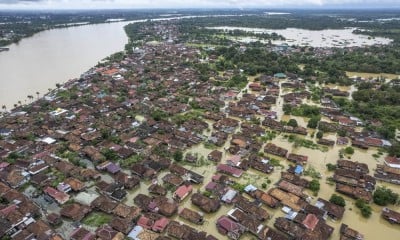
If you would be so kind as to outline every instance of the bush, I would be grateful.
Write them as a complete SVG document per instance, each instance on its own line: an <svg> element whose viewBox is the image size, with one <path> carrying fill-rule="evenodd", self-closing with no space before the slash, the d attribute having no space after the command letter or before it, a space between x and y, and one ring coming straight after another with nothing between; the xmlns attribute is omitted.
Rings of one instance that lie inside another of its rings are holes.
<svg viewBox="0 0 400 240"><path fill-rule="evenodd" d="M354 153L354 149L351 147L346 147L344 150L344 152L349 155L355 154Z"/></svg>
<svg viewBox="0 0 400 240"><path fill-rule="evenodd" d="M360 199L358 199L355 204L357 208L359 208L363 217L368 218L371 216L372 212L371 208L364 200Z"/></svg>
<svg viewBox="0 0 400 240"><path fill-rule="evenodd" d="M326 166L329 172L330 171L335 171L337 167L335 164L328 163L327 165L326 163Z"/></svg>
<svg viewBox="0 0 400 240"><path fill-rule="evenodd" d="M323 132L322 131L318 131L316 135L317 138L320 139L323 137Z"/></svg>
<svg viewBox="0 0 400 240"><path fill-rule="evenodd" d="M320 120L320 117L318 116L314 116L312 117L311 117L307 125L308 128L313 128L313 129L317 128L318 124Z"/></svg>
<svg viewBox="0 0 400 240"><path fill-rule="evenodd" d="M310 182L309 187L309 189L315 194L313 195L317 195L319 190L320 190L320 184L318 180L314 179Z"/></svg>
<svg viewBox="0 0 400 240"><path fill-rule="evenodd" d="M183 152L179 150L177 150L173 155L173 159L178 162L182 161L183 159Z"/></svg>
<svg viewBox="0 0 400 240"><path fill-rule="evenodd" d="M329 202L330 202L339 206L345 207L346 204L344 198L338 195L334 194L333 194L329 200Z"/></svg>
<svg viewBox="0 0 400 240"><path fill-rule="evenodd" d="M383 186L381 186L377 188L373 194L373 199L374 203L381 206L385 206L389 204L396 204L397 200L398 202L399 194L395 193L390 189Z"/></svg>
<svg viewBox="0 0 400 240"><path fill-rule="evenodd" d="M298 127L298 124L296 120L294 119L290 119L287 124L288 126L297 127Z"/></svg>

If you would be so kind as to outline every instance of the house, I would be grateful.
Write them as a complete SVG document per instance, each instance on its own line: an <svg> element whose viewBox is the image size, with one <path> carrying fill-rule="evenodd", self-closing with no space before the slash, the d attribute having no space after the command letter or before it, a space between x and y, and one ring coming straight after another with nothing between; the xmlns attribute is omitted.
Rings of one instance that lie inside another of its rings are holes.
<svg viewBox="0 0 400 240"><path fill-rule="evenodd" d="M151 229L155 232L164 232L164 231L168 225L170 221L169 219L165 217L161 217L161 218L155 221Z"/></svg>
<svg viewBox="0 0 400 240"><path fill-rule="evenodd" d="M288 160L297 164L300 164L305 165L307 163L308 159L308 157L306 156L301 155L292 153L290 153L287 158Z"/></svg>
<svg viewBox="0 0 400 240"><path fill-rule="evenodd" d="M75 192L77 192L81 191L85 188L85 184L79 180L75 178L71 177L66 179L65 179L63 183L64 183L70 186L70 189Z"/></svg>
<svg viewBox="0 0 400 240"><path fill-rule="evenodd" d="M382 210L381 216L388 221L393 224L400 224L400 213L385 207Z"/></svg>
<svg viewBox="0 0 400 240"><path fill-rule="evenodd" d="M136 224L141 227L145 229L151 229L154 223L154 220L143 215L138 219Z"/></svg>
<svg viewBox="0 0 400 240"><path fill-rule="evenodd" d="M289 151L276 145L271 143L267 143L264 149L264 152L268 153L282 157L286 157L288 152Z"/></svg>
<svg viewBox="0 0 400 240"><path fill-rule="evenodd" d="M110 173L113 174L115 174L122 170L121 169L119 166L112 162L108 161L105 162L101 164L96 167L99 170L105 170Z"/></svg>
<svg viewBox="0 0 400 240"><path fill-rule="evenodd" d="M169 173L162 178L162 179L165 184L168 184L177 187L183 184L184 180L181 176L176 175L172 173Z"/></svg>
<svg viewBox="0 0 400 240"><path fill-rule="evenodd" d="M282 73L277 73L273 75L275 77L273 78L281 79L285 79L287 77L286 74Z"/></svg>
<svg viewBox="0 0 400 240"><path fill-rule="evenodd" d="M352 186L351 186L338 183L336 185L336 191L343 194L353 198L356 199L362 199L366 201L367 203L371 202L372 198L372 193L368 191L363 188Z"/></svg>
<svg viewBox="0 0 400 240"><path fill-rule="evenodd" d="M230 166L226 164L219 164L217 167L217 171L226 174L231 175L231 176L239 178L243 174L243 170Z"/></svg>
<svg viewBox="0 0 400 240"><path fill-rule="evenodd" d="M67 194L63 192L57 190L53 188L48 186L42 191L55 200L60 204L63 204L69 200L70 196Z"/></svg>
<svg viewBox="0 0 400 240"><path fill-rule="evenodd" d="M112 211L113 214L119 217L129 219L134 219L138 217L141 211L142 210L138 208L133 206L127 206L127 205L123 203L119 203Z"/></svg>
<svg viewBox="0 0 400 240"><path fill-rule="evenodd" d="M182 218L187 220L195 224L203 224L204 220L203 218L203 214L199 212L194 211L188 208L184 208L179 210L178 211L178 215Z"/></svg>
<svg viewBox="0 0 400 240"><path fill-rule="evenodd" d="M133 227L133 223L130 219L126 219L118 217L114 217L109 224L110 224L111 227L116 230L123 233L123 234L127 234L131 231Z"/></svg>
<svg viewBox="0 0 400 240"><path fill-rule="evenodd" d="M384 162L386 165L392 168L400 169L400 158L393 157L389 156L387 156L386 158L385 156Z"/></svg>
<svg viewBox="0 0 400 240"><path fill-rule="evenodd" d="M349 227L348 226L348 225L342 223L340 229L341 240L363 240L364 238L364 236L362 234L355 230Z"/></svg>
<svg viewBox="0 0 400 240"><path fill-rule="evenodd" d="M58 190L62 192L67 193L70 191L71 191L71 186L69 184L62 182L58 184L57 189Z"/></svg>
<svg viewBox="0 0 400 240"><path fill-rule="evenodd" d="M215 162L220 162L222 158L223 154L222 152L217 150L213 150L213 151L209 153L208 158L208 160Z"/></svg>
<svg viewBox="0 0 400 240"><path fill-rule="evenodd" d="M53 226L56 226L62 223L62 221L61 216L55 213L52 213L46 216L46 218L48 223Z"/></svg>
<svg viewBox="0 0 400 240"><path fill-rule="evenodd" d="M270 194L264 192L258 189L252 190L244 190L252 197L264 204L272 208L274 208L278 207L280 203L279 202L277 199ZM248 187L247 185L246 189Z"/></svg>
<svg viewBox="0 0 400 240"><path fill-rule="evenodd" d="M175 221L171 221L167 229L167 235L177 239L206 239L206 235L208 235L204 232L199 232L193 228L185 224L181 224Z"/></svg>
<svg viewBox="0 0 400 240"><path fill-rule="evenodd" d="M2 181L6 183L11 187L14 188L18 188L23 185L29 181L29 173L15 166L12 167L12 168L6 171L1 171L0 174L0 181Z"/></svg>
<svg viewBox="0 0 400 240"><path fill-rule="evenodd" d="M110 198L103 195L101 195L95 199L91 204L91 207L99 210L106 213L112 213L112 212L118 205L118 203Z"/></svg>
<svg viewBox="0 0 400 240"><path fill-rule="evenodd" d="M232 189L228 189L228 191L226 191L224 195L221 197L221 201L228 204L232 203L237 195L238 195L238 192L237 191Z"/></svg>
<svg viewBox="0 0 400 240"><path fill-rule="evenodd" d="M183 200L191 193L193 189L192 185L181 185L181 186L177 188L173 195L173 197L175 200L179 202Z"/></svg>
<svg viewBox="0 0 400 240"><path fill-rule="evenodd" d="M91 208L87 206L76 203L72 203L74 204L67 205L62 208L60 212L61 216L71 219L74 221L79 221L83 219L87 214L91 212Z"/></svg>
<svg viewBox="0 0 400 240"><path fill-rule="evenodd" d="M279 188L289 193L291 193L301 198L306 199L309 197L307 195L303 193L303 187L299 186L284 180L280 180L278 184L277 183L278 188Z"/></svg>
<svg viewBox="0 0 400 240"><path fill-rule="evenodd" d="M148 189L149 193L157 195L164 196L167 194L167 190L165 188L158 184L152 184Z"/></svg>
<svg viewBox="0 0 400 240"><path fill-rule="evenodd" d="M86 229L82 227L76 229L71 233L70 238L72 240L95 240L95 235Z"/></svg>
<svg viewBox="0 0 400 240"><path fill-rule="evenodd" d="M108 225L104 225L96 229L95 233L97 238L103 240L122 240L124 239L124 235L123 234L119 232L114 230L113 228Z"/></svg>
<svg viewBox="0 0 400 240"><path fill-rule="evenodd" d="M203 211L207 213L209 213L216 212L220 207L220 203L218 199L212 199L205 196L199 193L194 193L191 197L191 202L198 207Z"/></svg>
<svg viewBox="0 0 400 240"><path fill-rule="evenodd" d="M361 173L365 174L369 173L369 169L367 164L348 160L347 160L342 159L337 161L337 168L339 168L344 169Z"/></svg>
<svg viewBox="0 0 400 240"><path fill-rule="evenodd" d="M222 217L218 218L216 225L217 225L218 232L219 232L224 235L227 235L230 239L234 239L235 240L239 239L244 232L245 232L245 228L241 225L232 220L225 216L220 216Z"/></svg>
<svg viewBox="0 0 400 240"><path fill-rule="evenodd" d="M139 186L140 184L140 178L139 178L136 176L131 176L123 172L119 172L115 174L114 178L117 183L123 184L124 188L127 189L132 189Z"/></svg>
<svg viewBox="0 0 400 240"><path fill-rule="evenodd" d="M235 155L231 156L231 157L227 159L227 164L231 166L237 167L239 166L241 162L241 158L240 155Z"/></svg>
<svg viewBox="0 0 400 240"><path fill-rule="evenodd" d="M252 214L255 218L261 221L265 221L266 220L270 217L267 211L262 208L256 203L251 202L246 198L240 195L239 195L236 200L235 203L235 207L240 209L246 213L248 214Z"/></svg>
<svg viewBox="0 0 400 240"><path fill-rule="evenodd" d="M256 236L260 234L264 227L264 225L262 225L262 221L258 220L259 219L254 218L252 214L248 214L237 208L229 210L227 214L231 219L232 219L243 226L245 229Z"/></svg>
<svg viewBox="0 0 400 240"><path fill-rule="evenodd" d="M38 164L31 166L28 170L28 171L31 175L35 175L45 170L50 166L45 163L40 163L42 164Z"/></svg>

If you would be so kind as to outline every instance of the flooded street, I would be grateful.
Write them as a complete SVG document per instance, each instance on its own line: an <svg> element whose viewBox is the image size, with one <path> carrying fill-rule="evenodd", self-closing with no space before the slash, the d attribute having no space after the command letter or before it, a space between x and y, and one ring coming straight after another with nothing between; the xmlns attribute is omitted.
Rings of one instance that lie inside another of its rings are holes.
<svg viewBox="0 0 400 240"><path fill-rule="evenodd" d="M372 203L373 213L369 219L363 218L358 208L354 206L355 200L335 192L335 184L329 183L328 178L333 176L333 172L329 172L326 167L327 163L335 164L339 157L339 151L347 146L338 146L328 147L327 151L315 150L303 147L294 148L292 144L286 139L283 132L270 142L289 150L289 152L308 156L308 162L306 169L311 166L323 176L320 180L321 188L316 198L308 189L306 193L312 197L311 204L315 204L318 197L328 200L333 193L343 196L346 201L346 210L342 220L334 221L328 217L327 223L335 229L331 239L339 239L340 235L339 230L342 223L346 224L365 235L365 239L378 239L382 237L388 239L397 239L400 234L400 230L397 226L393 225L382 219L380 215L382 208ZM279 160L284 167L284 169L276 168L272 174L265 174L252 169L247 170L240 179L234 179L243 184L252 184L265 191L274 187L281 177L281 172L286 170L290 163L286 160L273 155L265 154ZM372 176L377 163L383 163L383 155L376 159L371 155L378 153L377 149L371 148L368 150L355 149L355 153L351 156L346 156L347 159L362 162L367 164ZM220 239L227 239L218 234L215 225L216 219L220 216L227 213L231 206L224 206L215 214L206 214L205 218L209 224L204 225L201 229L213 234ZM215 171L214 162L200 167L187 167L190 169L205 176L205 185L209 182ZM296 119L300 126L306 127L308 120L307 118L284 115L282 112L282 104L276 104L272 109L278 112L278 119L287 121L291 118ZM263 206L272 217L263 224L273 228L273 225L276 218L286 216L280 209L271 209ZM205 157L213 150L206 148L201 144L193 147L186 152L195 153ZM227 158L233 156L223 150L229 147L230 137L224 146L216 149L220 150L224 153L222 163L225 163ZM333 85L328 85L329 88L337 88L343 91L351 92L355 90L354 86L348 87L341 87ZM377 186L387 186L398 192L398 186L386 183L378 182ZM324 134L326 139L336 140L336 134ZM196 210L195 206L191 205L190 201L186 200L184 206ZM261 184L268 180L272 182L268 184L266 189L262 189ZM254 239L252 235L246 234L240 239ZM400 211L400 206L388 206L396 211ZM315 137L311 139L310 134L304 138L311 140L316 141ZM207 120L210 130L212 129L212 121ZM280 95L277 102L284 102ZM331 121L323 116L324 121ZM286 92L281 90L281 95ZM240 100L241 95L237 96ZM253 77L250 81L254 81ZM212 132L208 130L204 132ZM308 133L316 131L312 130ZM257 93L249 91L251 93ZM304 177L310 179L310 177Z"/></svg>

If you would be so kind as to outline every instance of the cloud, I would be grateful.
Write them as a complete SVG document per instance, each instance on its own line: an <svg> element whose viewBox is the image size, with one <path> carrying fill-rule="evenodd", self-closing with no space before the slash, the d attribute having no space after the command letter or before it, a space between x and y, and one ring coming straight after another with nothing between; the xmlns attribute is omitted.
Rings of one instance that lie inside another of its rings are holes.
<svg viewBox="0 0 400 240"><path fill-rule="evenodd" d="M0 0L0 8L51 8L49 9L56 8L106 8L181 8L204 7L244 7L301 7L336 6L347 6L364 7L368 6L383 7L399 7L400 5L399 0L244 0L197 0L193 1L183 0Z"/></svg>

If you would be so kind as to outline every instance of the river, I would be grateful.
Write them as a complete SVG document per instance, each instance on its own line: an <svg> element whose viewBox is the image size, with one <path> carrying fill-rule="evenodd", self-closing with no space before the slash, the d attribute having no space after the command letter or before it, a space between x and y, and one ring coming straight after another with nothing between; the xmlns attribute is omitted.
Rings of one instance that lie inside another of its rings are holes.
<svg viewBox="0 0 400 240"><path fill-rule="evenodd" d="M28 100L27 95L33 95L36 99L38 91L40 96L51 88L55 88L55 84L64 82L72 78L78 77L84 72L96 64L102 59L115 52L123 50L128 40L123 28L128 22L117 22L113 23L90 25L49 30L36 34L32 37L23 39L17 44L13 44L9 46L10 50L5 52L0 52L0 71L1 75L0 82L0 105L6 105L8 109L20 100L23 103Z"/></svg>

